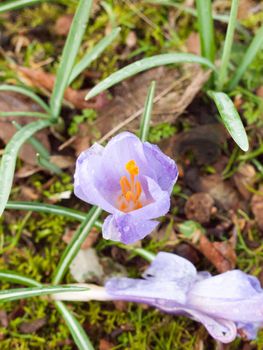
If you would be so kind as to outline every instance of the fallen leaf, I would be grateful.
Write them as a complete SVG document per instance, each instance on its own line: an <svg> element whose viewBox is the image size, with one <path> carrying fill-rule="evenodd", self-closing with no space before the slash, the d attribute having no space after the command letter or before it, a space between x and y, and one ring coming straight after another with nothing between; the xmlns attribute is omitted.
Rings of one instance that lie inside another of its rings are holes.
<svg viewBox="0 0 263 350"><path fill-rule="evenodd" d="M251 191L249 191L248 187L252 187L256 180L256 172L254 167L250 164L242 164L234 175L233 178L235 184L239 192L242 196L244 199L248 200L250 199L252 195Z"/></svg>
<svg viewBox="0 0 263 350"><path fill-rule="evenodd" d="M7 314L5 310L0 310L0 322L1 326L5 328L8 327L9 321L8 323L8 318Z"/></svg>
<svg viewBox="0 0 263 350"><path fill-rule="evenodd" d="M255 8L256 4L256 2L252 0L240 0L238 8L238 13L237 17L240 21L241 20L248 18L253 12L253 8Z"/></svg>
<svg viewBox="0 0 263 350"><path fill-rule="evenodd" d="M54 30L56 34L63 36L67 36L69 32L72 21L74 16L71 14L65 14L67 15L62 15L62 16L58 18L55 24Z"/></svg>
<svg viewBox="0 0 263 350"><path fill-rule="evenodd" d="M106 105L108 101L106 93L102 93L93 99L89 100L90 101L85 101L85 97L88 91L89 90L75 90L69 87L65 90L64 99L67 101L77 109L86 109L90 108L95 109L100 109ZM24 81L29 85L40 89L48 92L52 92L54 86L55 80L55 76L40 69L33 69L19 66L17 69Z"/></svg>
<svg viewBox="0 0 263 350"><path fill-rule="evenodd" d="M98 232L97 230L93 228L81 246L81 249L85 249L84 250L89 248L92 247L97 240L99 236ZM73 230L67 229L65 234L64 234L62 238L65 243L69 244L73 237L75 233L75 230Z"/></svg>
<svg viewBox="0 0 263 350"><path fill-rule="evenodd" d="M52 155L50 158L50 162L54 164L60 168L61 169L66 169L74 165L75 165L75 160L74 158L70 156L58 155Z"/></svg>
<svg viewBox="0 0 263 350"><path fill-rule="evenodd" d="M198 244L198 248L202 253L216 268L219 273L222 273L230 270L235 267L236 258L234 250L231 243L223 242L217 242L215 245L215 242L211 242L205 235L201 235Z"/></svg>
<svg viewBox="0 0 263 350"><path fill-rule="evenodd" d="M200 38L198 33L196 32L192 32L188 37L186 41L187 52L192 53L198 55L200 55L201 50L200 45Z"/></svg>
<svg viewBox="0 0 263 350"><path fill-rule="evenodd" d="M108 341L104 339L101 339L99 343L99 350L111 350L114 346L114 344L113 344Z"/></svg>
<svg viewBox="0 0 263 350"><path fill-rule="evenodd" d="M126 40L126 44L128 47L129 48L133 48L135 47L137 43L137 39L136 32L132 31L130 31L127 36Z"/></svg>
<svg viewBox="0 0 263 350"><path fill-rule="evenodd" d="M263 86L260 86L256 91L257 96L258 96L262 98L263 98Z"/></svg>
<svg viewBox="0 0 263 350"><path fill-rule="evenodd" d="M26 164L20 168L16 171L15 176L17 178L25 178L30 176L38 172L43 169L41 167L28 164Z"/></svg>
<svg viewBox="0 0 263 350"><path fill-rule="evenodd" d="M208 194L206 193L195 193L189 197L185 205L185 214L188 220L194 220L202 224L208 223L215 207L214 206L214 201L212 197Z"/></svg>
<svg viewBox="0 0 263 350"><path fill-rule="evenodd" d="M251 203L251 209L257 223L260 229L263 231L263 186L262 184L259 188L258 193L253 195Z"/></svg>
<svg viewBox="0 0 263 350"><path fill-rule="evenodd" d="M46 318L40 318L29 322L23 322L19 327L20 332L23 333L29 333L29 334L37 332L40 329L47 324Z"/></svg>
<svg viewBox="0 0 263 350"><path fill-rule="evenodd" d="M103 136L109 137L121 129L125 127L125 130L133 130L138 128L140 121L138 117L141 116L150 83L154 80L156 81L156 87L155 98L159 99L154 103L151 124L174 121L182 113L191 102L209 78L210 72L205 72L200 68L194 65L185 65L183 69L174 69L163 67L152 69L129 79L116 86L112 89L113 97L109 103L98 112L98 116L96 122L96 126Z"/></svg>
<svg viewBox="0 0 263 350"><path fill-rule="evenodd" d="M204 192L209 194L216 202L217 206L227 211L231 209L235 210L242 207L243 204L237 192L233 186L232 186L231 182L227 180L223 180L219 174L215 174L203 176L202 177L196 169L191 169L186 172L185 179L187 184L193 191L198 192Z"/></svg>
<svg viewBox="0 0 263 350"><path fill-rule="evenodd" d="M90 147L91 143L92 137L91 129L89 125L85 123L83 123L79 125L77 134L75 139L72 144L73 147L75 151L76 156L77 156L83 151Z"/></svg>
<svg viewBox="0 0 263 350"><path fill-rule="evenodd" d="M17 93L11 92L4 92L0 91L0 112L14 112L18 111L29 112L43 112L43 110L35 103L32 100ZM25 125L31 122L36 120L36 118L24 117L0 117L0 138L6 145L17 130L11 122L14 121L18 122L21 125ZM22 147L19 153L19 157L24 161L29 164L33 165L37 164L36 151L30 144L26 143ZM48 133L47 129L40 131L34 135L44 146L50 152L50 144L48 138Z"/></svg>
<svg viewBox="0 0 263 350"><path fill-rule="evenodd" d="M39 199L40 197L40 193L35 189L25 185L22 185L20 188L20 194L19 198L20 200L35 201Z"/></svg>

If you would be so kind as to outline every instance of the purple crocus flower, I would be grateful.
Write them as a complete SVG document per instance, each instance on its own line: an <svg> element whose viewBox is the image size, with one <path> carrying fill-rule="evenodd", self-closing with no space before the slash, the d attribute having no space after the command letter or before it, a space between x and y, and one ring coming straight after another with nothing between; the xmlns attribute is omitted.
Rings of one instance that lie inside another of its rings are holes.
<svg viewBox="0 0 263 350"><path fill-rule="evenodd" d="M106 219L103 225L102 232L104 238L129 244L143 238L154 230L159 223L155 219L166 214L170 207L170 194L178 175L178 171L175 162L163 153L158 147L147 142L141 142L139 138L128 132L123 132L110 140L105 147L95 143L91 148L81 153L77 161L74 188L75 195L86 202L100 207L111 214Z"/></svg>
<svg viewBox="0 0 263 350"><path fill-rule="evenodd" d="M246 274L239 270L234 270L214 276L207 272L197 272L194 266L187 260L181 257L168 253L160 252L143 275L144 279L116 278L110 279L106 284L105 288L107 299L124 300L145 303L158 308L168 313L185 315L193 319L202 323L206 328L212 337L224 343L232 342L238 334L248 339L255 339L258 328L263 326L263 291L257 278L253 276Z"/></svg>

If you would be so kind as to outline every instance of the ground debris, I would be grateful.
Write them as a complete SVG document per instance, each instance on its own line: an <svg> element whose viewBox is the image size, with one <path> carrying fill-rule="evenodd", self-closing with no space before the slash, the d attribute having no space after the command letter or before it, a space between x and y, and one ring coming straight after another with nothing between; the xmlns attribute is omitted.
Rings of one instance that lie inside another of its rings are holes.
<svg viewBox="0 0 263 350"><path fill-rule="evenodd" d="M239 168L235 174L234 174L233 178L235 185L240 193L244 199L249 200L252 194L250 190L248 189L252 187L256 180L256 173L255 169L252 165L248 164L244 164L239 167Z"/></svg>
<svg viewBox="0 0 263 350"><path fill-rule="evenodd" d="M47 322L46 318L38 318L40 319L36 319L29 322L23 322L19 327L20 332L23 333L32 333L36 332L44 326L45 326Z"/></svg>
<svg viewBox="0 0 263 350"><path fill-rule="evenodd" d="M19 94L14 92L4 92L0 91L0 112L15 112L19 111L28 112L43 112L43 110L35 103L30 99ZM25 125L36 120L36 118L28 117L14 117L1 117L0 122L0 138L5 144L8 143L17 130L11 121L15 121L21 125ZM33 165L37 164L36 151L30 144L26 143L22 147L19 153L19 157L24 161L29 164ZM48 130L46 129L40 131L34 135L45 147L50 152L50 145L48 137Z"/></svg>
<svg viewBox="0 0 263 350"><path fill-rule="evenodd" d="M111 350L114 346L115 345L111 343L105 339L101 339L99 343L99 350Z"/></svg>
<svg viewBox="0 0 263 350"><path fill-rule="evenodd" d="M208 194L206 193L196 193L192 195L188 198L188 199L185 206L185 212L187 219L192 220L194 220L202 224L208 223L210 220L210 218L213 213L216 209L214 206L214 201L212 197Z"/></svg>
<svg viewBox="0 0 263 350"><path fill-rule="evenodd" d="M161 67L149 70L141 74L131 78L113 88L113 98L108 105L103 108L99 111L96 126L104 137L102 139L107 139L122 128L124 128L132 131L138 127L140 121L138 117L142 115L148 88L154 79L156 82L156 88L155 97L156 101L153 108L152 119L152 124L175 121L178 116L182 113L201 89L210 76L210 72L205 72L201 69L193 65L186 65L182 70L176 69L170 69L166 67Z"/></svg>
<svg viewBox="0 0 263 350"><path fill-rule="evenodd" d="M33 69L25 67L17 67L17 69L20 74L22 79L24 80L26 84L40 89L44 92L48 94L52 92L54 86L55 80L55 75L48 73L41 69ZM100 109L107 104L108 100L105 93L101 93L95 98L85 102L85 97L89 90L75 90L70 87L65 90L64 99L68 102L70 106L73 106L78 109L86 109L90 108L95 109Z"/></svg>
<svg viewBox="0 0 263 350"><path fill-rule="evenodd" d="M263 185L261 185L258 190L257 194L254 194L251 201L251 208L252 212L255 217L256 222L261 230L263 231Z"/></svg>
<svg viewBox="0 0 263 350"><path fill-rule="evenodd" d="M219 156L221 155L221 151L220 147L224 141L226 137L226 133L224 127L218 123L210 124L197 126L193 128L189 131L176 135L176 139L174 147L174 152L175 156L182 158L190 151L194 154L198 164L211 164L218 160Z"/></svg>
<svg viewBox="0 0 263 350"><path fill-rule="evenodd" d="M222 242L211 242L205 235L201 235L198 244L198 248L203 254L216 268L219 273L222 273L231 270L235 267L236 263L235 243L235 239L231 238L230 240Z"/></svg>
<svg viewBox="0 0 263 350"><path fill-rule="evenodd" d="M193 168L188 170L185 177L187 184L190 188L196 192L204 192L209 194L215 201L216 205L223 209L227 211L231 209L235 210L241 207L242 203L237 192L233 186L232 187L231 181L225 180L225 182L219 174L215 174L200 176L199 172Z"/></svg>

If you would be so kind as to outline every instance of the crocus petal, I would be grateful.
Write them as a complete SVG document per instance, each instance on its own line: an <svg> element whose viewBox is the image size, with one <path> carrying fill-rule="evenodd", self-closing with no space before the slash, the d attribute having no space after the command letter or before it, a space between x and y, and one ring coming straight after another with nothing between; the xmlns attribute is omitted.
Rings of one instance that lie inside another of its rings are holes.
<svg viewBox="0 0 263 350"><path fill-rule="evenodd" d="M104 172L119 185L120 177L127 174L125 168L126 163L131 160L135 160L137 165L138 165L140 174L146 175L151 177L155 176L149 165L150 164L146 158L144 152L143 145L141 141L138 137L131 133L127 132L123 132L118 135L112 138L105 147L102 160L104 168Z"/></svg>
<svg viewBox="0 0 263 350"><path fill-rule="evenodd" d="M116 209L102 194L100 190L102 188L97 184L100 178L102 173L101 167L102 155L104 151L104 148L98 144L95 144L87 150L81 153L77 160L76 169L74 177L74 191L75 195L84 201L91 204L99 206L106 211L112 213L116 211ZM105 177L104 180L105 183Z"/></svg>
<svg viewBox="0 0 263 350"><path fill-rule="evenodd" d="M143 277L149 280L158 280L161 285L163 281L172 281L177 283L180 287L180 288L186 292L191 286L195 280L197 273L195 268L193 264L188 260L174 254L159 252L147 270L144 272Z"/></svg>
<svg viewBox="0 0 263 350"><path fill-rule="evenodd" d="M188 294L188 302L190 306L209 314L235 321L248 322L255 322L263 320L263 293L261 288L259 289L258 281L254 277L237 270L234 270L209 278L195 284Z"/></svg>
<svg viewBox="0 0 263 350"><path fill-rule="evenodd" d="M117 215L109 215L105 220L102 229L102 234L105 239L110 239L114 241L119 241L126 244L130 244L135 242L138 240L142 239L156 228L159 223L158 221L148 220L138 220L130 214Z"/></svg>
<svg viewBox="0 0 263 350"><path fill-rule="evenodd" d="M130 212L129 214L133 216L137 221L141 220L152 219L160 217L164 215L169 211L170 205L170 197L168 192L162 190L158 184L154 180L146 176L142 178L143 189L146 193L147 197L151 196L151 203L148 204L139 209Z"/></svg>
<svg viewBox="0 0 263 350"><path fill-rule="evenodd" d="M244 338L248 340L252 340L256 338L257 337L258 329L262 327L263 325L263 323L262 322L254 323L248 323L246 324L239 322L237 324L238 333Z"/></svg>
<svg viewBox="0 0 263 350"><path fill-rule="evenodd" d="M185 309L185 311L189 313L195 320L201 322L205 327L211 336L219 341L223 343L228 343L232 341L236 338L237 333L237 329L235 323L231 321L223 319L217 318L212 318L207 315L192 309Z"/></svg>
<svg viewBox="0 0 263 350"><path fill-rule="evenodd" d="M153 145L147 142L143 144L145 155L148 161L151 165L151 167L154 171L156 180L161 188L165 191L171 192L176 181L178 176L178 170L176 165L174 161L163 153L157 145Z"/></svg>
<svg viewBox="0 0 263 350"><path fill-rule="evenodd" d="M232 270L203 280L195 284L194 288L190 293L204 297L210 297L211 295L215 298L232 299L236 300L240 299L244 299L250 297L259 293L258 284L259 282L255 279L239 270Z"/></svg>
<svg viewBox="0 0 263 350"><path fill-rule="evenodd" d="M165 291L166 297L164 301L163 296L164 291L162 283L158 281L137 279L125 278L112 278L105 284L106 292L116 299L149 304L155 306L159 299L161 305L169 307L171 300L173 305L184 304L186 300L186 295L184 291L176 283L172 282L167 282L165 285Z"/></svg>

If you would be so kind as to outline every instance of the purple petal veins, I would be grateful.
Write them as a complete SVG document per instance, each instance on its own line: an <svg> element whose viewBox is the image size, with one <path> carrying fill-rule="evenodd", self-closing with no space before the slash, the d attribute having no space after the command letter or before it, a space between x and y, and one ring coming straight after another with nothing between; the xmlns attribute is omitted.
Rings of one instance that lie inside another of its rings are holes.
<svg viewBox="0 0 263 350"><path fill-rule="evenodd" d="M258 279L239 270L235 270L223 273L216 276L212 276L206 272L197 273L195 268L188 260L169 253L160 252L143 275L144 279L116 278L110 279L106 284L106 290L112 299L126 300L130 301L147 303L168 313L185 315L203 324L212 337L224 343L229 343L238 335L251 339L255 339L258 328L263 326L263 290L260 286Z"/></svg>
<svg viewBox="0 0 263 350"><path fill-rule="evenodd" d="M76 166L74 188L75 195L86 202L100 207L111 214L107 218L104 223L102 232L104 238L122 242L128 244L143 238L154 230L159 223L155 219L166 214L170 207L170 194L178 175L178 171L175 162L163 153L158 147L147 142L142 143L139 138L128 132L123 132L110 140L105 147L95 144L79 156Z"/></svg>

